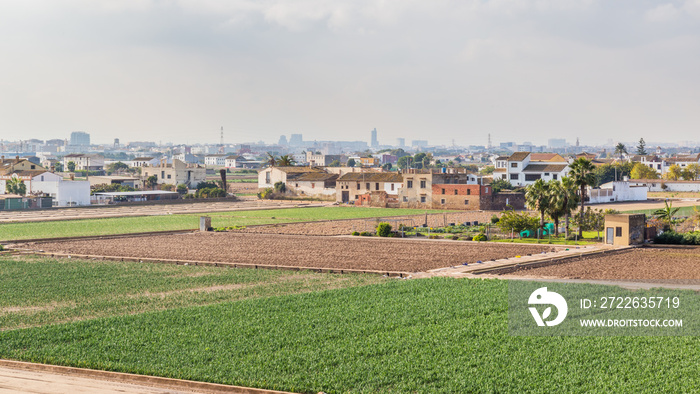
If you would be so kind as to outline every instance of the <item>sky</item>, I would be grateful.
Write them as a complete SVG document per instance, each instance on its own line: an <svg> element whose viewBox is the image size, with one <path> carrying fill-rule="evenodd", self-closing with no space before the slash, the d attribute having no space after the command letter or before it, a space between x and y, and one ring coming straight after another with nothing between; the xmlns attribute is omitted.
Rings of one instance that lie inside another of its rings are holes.
<svg viewBox="0 0 700 394"><path fill-rule="evenodd" d="M549 138L566 138L569 143L597 144L609 141L665 141L700 140L700 0L657 1L641 0L334 0L178 0L0 0L0 136L2 140L68 138L71 131L87 131L96 143L139 141L187 143L217 143L223 126L225 143L256 141L276 142L281 134L302 133L305 140L370 140L370 130L377 127L380 144L394 144L397 137L428 140L433 144L486 145L489 132L494 143L510 141L545 144Z"/></svg>

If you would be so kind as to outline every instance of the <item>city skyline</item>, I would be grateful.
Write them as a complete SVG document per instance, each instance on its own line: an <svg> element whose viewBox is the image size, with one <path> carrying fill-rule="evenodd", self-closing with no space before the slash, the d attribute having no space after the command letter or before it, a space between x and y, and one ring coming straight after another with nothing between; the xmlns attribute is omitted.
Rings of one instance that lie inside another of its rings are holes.
<svg viewBox="0 0 700 394"><path fill-rule="evenodd" d="M68 138L72 131L87 131L96 143L149 140L179 143L218 143L223 125L226 143L253 141L276 142L281 134L301 133L309 140L370 140L370 131L376 127L380 145L393 145L397 139L428 140L435 145L486 145L489 132L494 142L529 141L541 146L551 138L580 139L582 145L603 145L611 138L622 141L648 140L695 141L700 120L700 75L700 1L653 2L647 1L598 2L590 0L551 2L520 1L410 2L294 2L156 2L135 0L115 3L75 1L0 3L0 31L12 39L0 43L6 61L0 65L4 88L0 90L0 135L4 140Z"/></svg>

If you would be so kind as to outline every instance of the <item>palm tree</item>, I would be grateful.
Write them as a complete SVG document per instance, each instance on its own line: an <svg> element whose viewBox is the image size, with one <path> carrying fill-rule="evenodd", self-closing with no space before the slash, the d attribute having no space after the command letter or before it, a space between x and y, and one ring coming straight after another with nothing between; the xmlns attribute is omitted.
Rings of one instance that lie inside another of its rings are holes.
<svg viewBox="0 0 700 394"><path fill-rule="evenodd" d="M558 235L559 219L561 216L565 216L565 237L568 238L569 234L569 229L570 215L576 208L579 201L576 186L571 178L567 177L562 177L561 181L550 181L550 194L551 198L550 209L550 215L555 222L555 227L556 235Z"/></svg>
<svg viewBox="0 0 700 394"><path fill-rule="evenodd" d="M293 158L289 155L282 155L284 156L280 156L277 160L277 165L282 166L294 166L295 162Z"/></svg>
<svg viewBox="0 0 700 394"><path fill-rule="evenodd" d="M269 152L267 152L267 164L268 162L269 166L274 167L277 163L277 157L273 154Z"/></svg>
<svg viewBox="0 0 700 394"><path fill-rule="evenodd" d="M668 223L669 227L671 226L673 217L679 210L681 208L673 208L671 203L667 200L665 203L665 208L658 209L652 214L657 218L663 221Z"/></svg>
<svg viewBox="0 0 700 394"><path fill-rule="evenodd" d="M582 157L577 159L569 165L571 169L569 175L572 179L575 186L579 188L580 192L579 194L580 202L580 222L583 223L584 217L584 208L586 196L586 187L595 183L596 179L594 172L594 167L590 160ZM581 226L579 226L579 238L582 238L583 234L583 230Z"/></svg>
<svg viewBox="0 0 700 394"><path fill-rule="evenodd" d="M527 187L525 195L526 203L530 208L539 212L541 216L540 219L540 228L543 228L545 215L548 211L550 200L549 184L544 182L542 179L539 179Z"/></svg>
<svg viewBox="0 0 700 394"><path fill-rule="evenodd" d="M628 152L625 145L622 143L620 142L616 145L615 149L615 153L621 156L622 156L622 153L628 154Z"/></svg>

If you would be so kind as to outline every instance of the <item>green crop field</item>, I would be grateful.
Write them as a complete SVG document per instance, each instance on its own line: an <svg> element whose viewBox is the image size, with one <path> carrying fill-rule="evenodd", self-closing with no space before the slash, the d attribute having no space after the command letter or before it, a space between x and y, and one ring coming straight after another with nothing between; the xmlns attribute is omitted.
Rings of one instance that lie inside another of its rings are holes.
<svg viewBox="0 0 700 394"><path fill-rule="evenodd" d="M239 269L128 262L86 261L70 259L26 258L1 257L0 262L0 330L111 316L130 314L195 305L199 306L229 301L375 283L388 280L379 276L361 275L315 274L302 271Z"/></svg>
<svg viewBox="0 0 700 394"><path fill-rule="evenodd" d="M688 206L686 207L680 207L679 211L673 216L678 217L691 217L695 215L694 207L700 209L700 206ZM625 211L622 213L641 213L645 214L649 217L653 216L653 214L657 209L647 209L645 210L635 210Z"/></svg>
<svg viewBox="0 0 700 394"><path fill-rule="evenodd" d="M700 356L700 340L694 337L513 337L508 334L507 309L507 285L505 281L435 278L419 280L389 280L382 284L242 300L205 306L195 306L0 332L0 357L13 359L301 392L585 392L693 391L700 386L697 361Z"/></svg>
<svg viewBox="0 0 700 394"><path fill-rule="evenodd" d="M13 240L80 236L122 234L143 232L194 229L199 227L199 216L212 216L212 227L244 226L266 224L327 220L401 216L443 212L434 210L394 209L354 207L337 207L320 207L218 212L195 214L182 214L153 216L71 220L46 222L6 223L0 225L0 240Z"/></svg>

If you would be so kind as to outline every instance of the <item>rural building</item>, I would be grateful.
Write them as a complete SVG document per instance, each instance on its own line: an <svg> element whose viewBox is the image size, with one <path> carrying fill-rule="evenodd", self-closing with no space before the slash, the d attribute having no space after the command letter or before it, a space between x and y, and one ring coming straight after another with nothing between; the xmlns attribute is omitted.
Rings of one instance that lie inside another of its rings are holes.
<svg viewBox="0 0 700 394"><path fill-rule="evenodd" d="M63 157L63 162L64 170L68 172L68 163L73 162L75 165L75 170L80 171L100 171L104 169L104 157L99 155L91 154L70 154Z"/></svg>
<svg viewBox="0 0 700 394"><path fill-rule="evenodd" d="M482 206L487 204L491 197L492 188L488 185L468 184L432 184L432 208L437 209L457 209L464 210L483 209Z"/></svg>
<svg viewBox="0 0 700 394"><path fill-rule="evenodd" d="M232 155L225 157L224 164L225 168L241 168L248 169L259 168L263 162L260 161L252 160L243 156Z"/></svg>
<svg viewBox="0 0 700 394"><path fill-rule="evenodd" d="M17 156L13 159L6 159L5 156L0 156L0 175L11 175L18 171L46 171L46 168L42 167L42 166L24 159L22 159Z"/></svg>
<svg viewBox="0 0 700 394"><path fill-rule="evenodd" d="M209 166L213 166L224 167L226 163L226 161L227 155L221 154L210 154L205 156L204 161L205 165Z"/></svg>
<svg viewBox="0 0 700 394"><path fill-rule="evenodd" d="M341 157L340 155L327 155L319 153L315 153L307 150L305 160L305 164L312 166L328 166L334 161L340 161Z"/></svg>
<svg viewBox="0 0 700 394"><path fill-rule="evenodd" d="M482 183L482 179L479 175L467 173L466 169L452 168L442 168L438 170L419 170L413 169L403 170L401 174L403 178L403 187L400 191L398 198L402 207L411 208L431 208L433 196L433 184L461 185L476 185Z"/></svg>
<svg viewBox="0 0 700 394"><path fill-rule="evenodd" d="M605 216L605 242L610 245L621 246L640 244L644 243L645 236L646 220L644 214L615 214Z"/></svg>
<svg viewBox="0 0 700 394"><path fill-rule="evenodd" d="M288 191L300 196L323 198L335 200L336 198L336 182L338 178L338 174L332 174L321 172L312 172L310 173L303 173L291 180L288 180L286 186Z"/></svg>
<svg viewBox="0 0 700 394"><path fill-rule="evenodd" d="M650 168L655 170L662 177L667 171L671 164L662 159L655 155L634 155L629 158L629 161L635 163L640 163Z"/></svg>
<svg viewBox="0 0 700 394"><path fill-rule="evenodd" d="M323 169L316 167L301 167L297 166L277 167L268 167L259 171L258 176L258 189L273 188L276 182L283 182L289 189L291 181L304 174L311 173L326 173Z"/></svg>
<svg viewBox="0 0 700 394"><path fill-rule="evenodd" d="M527 186L539 179L546 181L553 180L558 180L567 175L569 171L569 164L567 160L559 154L553 153L544 153L516 152L507 157L503 156L496 158L493 178L508 180L513 186Z"/></svg>
<svg viewBox="0 0 700 394"><path fill-rule="evenodd" d="M130 167L136 167L153 166L158 164L159 160L155 158L151 157L137 157L127 163Z"/></svg>
<svg viewBox="0 0 700 394"><path fill-rule="evenodd" d="M141 187L142 183L140 178L136 177L128 176L90 176L88 179L91 187L98 185L109 184L115 184L132 187L137 189Z"/></svg>
<svg viewBox="0 0 700 394"><path fill-rule="evenodd" d="M361 198L359 196L375 192L383 192L395 199L396 199L403 184L403 176L397 173L371 172L354 172L341 175L337 180L336 185L336 201L343 203L353 203Z"/></svg>
<svg viewBox="0 0 700 394"><path fill-rule="evenodd" d="M34 176L31 180L31 193L42 193L53 197L53 205L61 207L90 205L90 181L85 181L63 180L63 178L53 173L47 172Z"/></svg>
<svg viewBox="0 0 700 394"><path fill-rule="evenodd" d="M206 181L206 167L195 164L188 164L176 159L174 159L172 164L168 164L165 160L161 160L160 164L156 166L148 166L142 167L142 172L141 177L144 180L151 176L156 176L157 180L157 184L167 184L176 185L183 184L190 188L196 188L199 183Z"/></svg>
<svg viewBox="0 0 700 394"><path fill-rule="evenodd" d="M626 181L616 181L602 184L599 189L590 189L587 191L587 195L591 204L630 201L647 201L647 187L641 186L633 185Z"/></svg>
<svg viewBox="0 0 700 394"><path fill-rule="evenodd" d="M121 202L136 202L151 201L174 200L179 199L180 195L178 192L170 191L152 190L154 191L143 191L121 192L101 192L95 193L92 197L93 202L97 204L113 204Z"/></svg>

